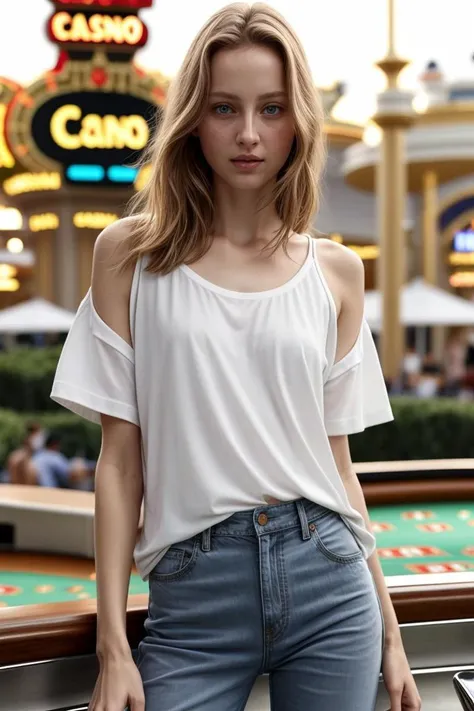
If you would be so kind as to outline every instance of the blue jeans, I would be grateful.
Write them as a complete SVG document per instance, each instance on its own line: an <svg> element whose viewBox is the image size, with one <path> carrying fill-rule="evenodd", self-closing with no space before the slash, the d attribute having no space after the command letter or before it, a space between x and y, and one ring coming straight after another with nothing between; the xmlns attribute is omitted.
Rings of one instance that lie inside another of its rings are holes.
<svg viewBox="0 0 474 711"><path fill-rule="evenodd" d="M173 545L151 573L149 607L144 636L138 647L137 665L143 681L147 711L242 711L258 674L269 674L272 711L373 711L376 699L384 639L383 619L376 590L369 568L351 531L339 515L319 505L302 499L294 502L259 507L254 510L236 513L223 522L186 541Z"/></svg>

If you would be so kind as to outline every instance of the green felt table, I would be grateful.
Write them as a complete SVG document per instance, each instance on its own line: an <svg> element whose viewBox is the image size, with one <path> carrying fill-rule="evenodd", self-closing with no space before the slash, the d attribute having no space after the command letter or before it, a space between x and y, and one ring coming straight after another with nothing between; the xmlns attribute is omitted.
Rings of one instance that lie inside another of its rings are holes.
<svg viewBox="0 0 474 711"><path fill-rule="evenodd" d="M369 506L372 529L376 537L379 556L385 576L425 576L430 574L474 572L474 501L459 502ZM0 607L6 607L92 598L96 597L95 575L92 561L68 559L66 565L62 556L30 556L26 554L6 553L0 555ZM129 591L130 595L148 593L148 585L134 572L131 577Z"/></svg>

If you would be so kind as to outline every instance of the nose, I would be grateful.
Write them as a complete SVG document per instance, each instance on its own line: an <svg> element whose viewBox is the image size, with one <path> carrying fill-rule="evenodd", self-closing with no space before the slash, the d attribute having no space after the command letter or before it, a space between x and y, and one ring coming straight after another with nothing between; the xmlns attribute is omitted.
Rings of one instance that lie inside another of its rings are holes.
<svg viewBox="0 0 474 711"><path fill-rule="evenodd" d="M246 148L249 148L258 144L260 139L257 125L256 118L253 112L249 111L242 115L242 122L238 129L236 140L239 145Z"/></svg>

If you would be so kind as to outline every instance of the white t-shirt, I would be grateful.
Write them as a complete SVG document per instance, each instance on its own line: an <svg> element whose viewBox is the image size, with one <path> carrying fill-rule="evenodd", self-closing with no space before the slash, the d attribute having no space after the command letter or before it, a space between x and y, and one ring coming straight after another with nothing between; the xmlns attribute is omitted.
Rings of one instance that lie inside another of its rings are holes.
<svg viewBox="0 0 474 711"><path fill-rule="evenodd" d="M353 349L336 364L337 318L335 305L317 261L313 238L309 238L308 256L297 274L281 287L254 293L235 292L210 283L184 264L165 276L146 272L143 258L137 263L131 288L130 317L133 348L104 323L94 308L90 290L82 302L63 349L51 394L55 401L94 422L100 422L100 412L140 425L142 437L144 489L144 525L133 557L144 581L171 544L187 539L237 512L264 505L269 496L284 502L304 497L340 513L353 532L366 557L374 551L375 540L358 511L351 507L332 454L328 436L351 434L393 418L374 342L365 321Z"/></svg>

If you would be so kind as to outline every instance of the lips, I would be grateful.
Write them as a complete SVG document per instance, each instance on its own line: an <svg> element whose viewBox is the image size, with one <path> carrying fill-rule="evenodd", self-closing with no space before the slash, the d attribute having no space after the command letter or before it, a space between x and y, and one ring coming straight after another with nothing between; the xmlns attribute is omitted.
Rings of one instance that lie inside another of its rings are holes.
<svg viewBox="0 0 474 711"><path fill-rule="evenodd" d="M237 157L233 159L231 159L232 162L241 163L252 163L263 162L263 159L256 157L258 156L248 155L243 155Z"/></svg>

